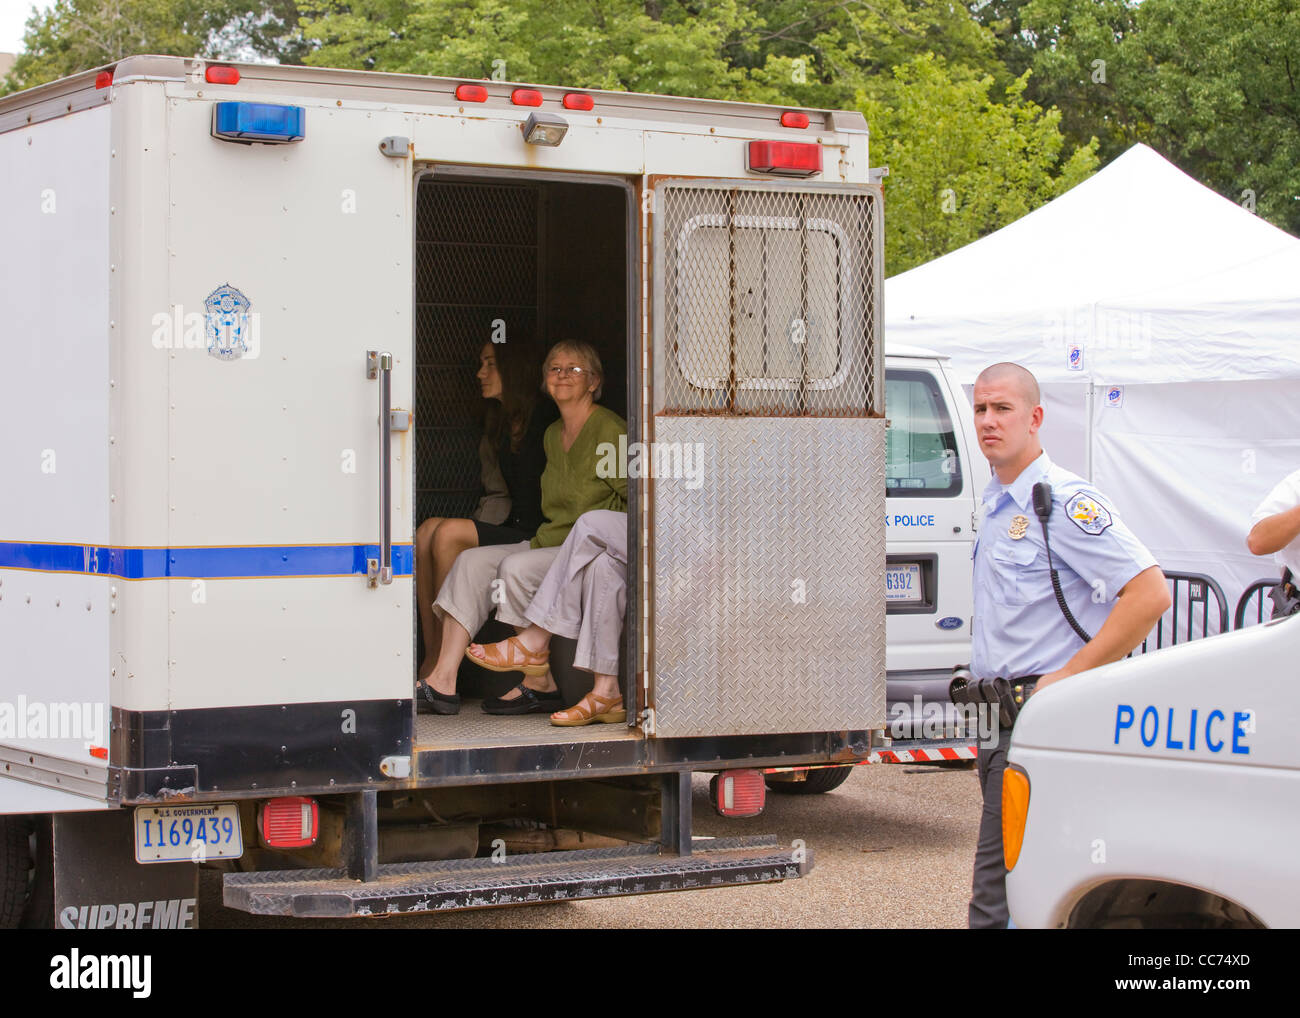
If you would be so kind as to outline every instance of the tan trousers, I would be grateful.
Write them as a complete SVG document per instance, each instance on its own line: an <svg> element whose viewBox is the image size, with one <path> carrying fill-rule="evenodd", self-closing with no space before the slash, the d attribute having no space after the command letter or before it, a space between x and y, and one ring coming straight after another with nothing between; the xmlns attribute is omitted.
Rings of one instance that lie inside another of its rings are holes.
<svg viewBox="0 0 1300 1018"><path fill-rule="evenodd" d="M530 625L524 612L561 548L530 549L528 541L510 545L495 545L464 550L456 559L434 604L435 616L450 615L473 637L495 610L499 620L521 628Z"/></svg>

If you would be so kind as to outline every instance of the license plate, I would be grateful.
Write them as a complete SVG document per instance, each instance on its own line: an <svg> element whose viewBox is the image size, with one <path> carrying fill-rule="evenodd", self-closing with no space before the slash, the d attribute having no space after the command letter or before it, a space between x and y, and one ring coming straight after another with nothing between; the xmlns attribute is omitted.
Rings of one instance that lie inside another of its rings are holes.
<svg viewBox="0 0 1300 1018"><path fill-rule="evenodd" d="M172 806L141 806L135 810L135 842L136 862L141 863L186 861L201 862L217 859L239 858L243 853L242 834L236 804L193 804Z"/></svg>
<svg viewBox="0 0 1300 1018"><path fill-rule="evenodd" d="M921 568L919 564L906 564L904 565L890 565L886 567L885 580L886 601L890 603L918 603L922 600L921 581Z"/></svg>

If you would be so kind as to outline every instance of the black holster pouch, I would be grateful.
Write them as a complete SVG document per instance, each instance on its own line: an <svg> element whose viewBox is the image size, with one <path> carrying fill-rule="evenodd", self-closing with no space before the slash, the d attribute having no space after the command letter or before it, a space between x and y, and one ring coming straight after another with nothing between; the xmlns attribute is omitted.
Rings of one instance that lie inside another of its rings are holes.
<svg viewBox="0 0 1300 1018"><path fill-rule="evenodd" d="M954 669L949 689L950 699L955 703L989 703L999 708L999 724L1008 729L1012 728L1024 703L1032 693L1039 675L1007 680L999 677L975 679L964 665Z"/></svg>
<svg viewBox="0 0 1300 1018"><path fill-rule="evenodd" d="M1289 569L1285 569L1280 583L1271 590L1269 595L1274 605L1270 618L1275 619L1288 616L1300 611L1300 591L1297 587L1294 576Z"/></svg>

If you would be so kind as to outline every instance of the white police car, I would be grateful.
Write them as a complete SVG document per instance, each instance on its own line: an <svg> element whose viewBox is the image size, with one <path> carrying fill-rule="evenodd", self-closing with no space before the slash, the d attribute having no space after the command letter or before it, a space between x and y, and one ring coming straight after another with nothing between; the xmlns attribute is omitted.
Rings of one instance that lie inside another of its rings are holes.
<svg viewBox="0 0 1300 1018"><path fill-rule="evenodd" d="M1295 881L1294 858L1300 839L1300 814L1293 808L1300 795L1300 708L1293 683L1300 654L1300 617L1293 617L1128 659L1065 679L1030 699L1015 726L1003 791L1008 903L1017 927L1244 928L1300 926L1300 885Z"/></svg>

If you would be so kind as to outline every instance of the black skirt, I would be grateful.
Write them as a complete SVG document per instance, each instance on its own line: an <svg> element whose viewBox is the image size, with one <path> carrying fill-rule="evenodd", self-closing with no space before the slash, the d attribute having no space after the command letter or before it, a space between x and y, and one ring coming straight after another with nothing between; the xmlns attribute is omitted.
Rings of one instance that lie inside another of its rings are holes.
<svg viewBox="0 0 1300 1018"><path fill-rule="evenodd" d="M495 545L515 544L524 541L530 541L533 536L513 527L490 524L475 520L474 524L477 534L479 547Z"/></svg>

